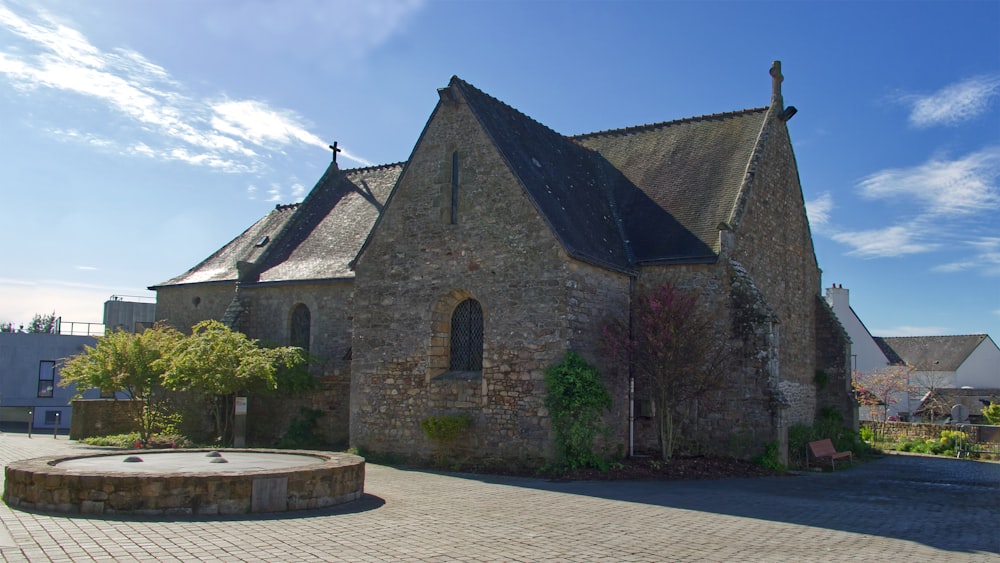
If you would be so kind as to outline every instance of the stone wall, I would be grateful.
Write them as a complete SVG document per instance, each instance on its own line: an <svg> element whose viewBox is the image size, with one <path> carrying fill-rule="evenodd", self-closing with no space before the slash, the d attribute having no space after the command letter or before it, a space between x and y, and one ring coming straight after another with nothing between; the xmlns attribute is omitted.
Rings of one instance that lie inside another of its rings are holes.
<svg viewBox="0 0 1000 563"><path fill-rule="evenodd" d="M210 319L221 320L234 297L236 285L235 281L200 284L192 284L161 287L157 289L156 320L167 324L185 333L190 333L191 327L201 321Z"/></svg>
<svg viewBox="0 0 1000 563"><path fill-rule="evenodd" d="M71 401L72 413L70 431L70 438L76 440L97 436L105 436L129 433L137 430L132 413L133 401L108 399L80 399Z"/></svg>
<svg viewBox="0 0 1000 563"><path fill-rule="evenodd" d="M841 415L847 427L858 430L858 405L854 399L852 384L850 338L825 299L817 297L815 301L817 322L816 339L816 405L819 410L826 408L833 409Z"/></svg>
<svg viewBox="0 0 1000 563"><path fill-rule="evenodd" d="M785 424L812 424L816 410L816 399L813 390L816 367L816 322L814 301L821 291L820 272L817 265L793 152L785 124L771 114L762 132L760 144L761 152L752 164L751 183L745 186L735 218L733 241L729 256L742 264L773 310L779 323L779 365L781 386L794 406L785 413Z"/></svg>
<svg viewBox="0 0 1000 563"><path fill-rule="evenodd" d="M75 459L61 456L16 461L6 466L3 500L11 507L48 512L96 515L143 515L194 516L242 514L253 512L276 512L322 508L356 500L362 496L364 488L365 463L362 458L349 454L288 450L248 450L228 449L224 454L232 458L248 453L251 459L271 455L289 456L298 455L313 459L312 463L265 469L244 468L230 471L194 471L150 470L137 472L100 470L101 457L119 458L124 456L118 452L81 456L97 460L97 467L67 468ZM149 463L156 463L156 456L168 456L179 459L204 461L209 450L144 450L131 455Z"/></svg>
<svg viewBox="0 0 1000 563"><path fill-rule="evenodd" d="M881 435L884 431L885 440L891 442L898 442L915 439L940 439L942 430L964 431L972 443L995 442L1000 442L1000 430L995 426L966 424L961 425L922 423L896 422L860 421L860 427L869 428Z"/></svg>
<svg viewBox="0 0 1000 563"><path fill-rule="evenodd" d="M309 343L308 351L313 358L309 368L315 379L315 388L304 395L288 396L283 394L251 398L248 411L248 439L257 444L274 444L282 437L293 420L300 417L302 408L322 411L317 423L317 436L331 444L342 445L348 442L353 283L349 279L311 283L241 285L240 298L245 305L238 327L249 336L264 343L283 346L291 345L291 314L296 305L303 304L308 308L310 316Z"/></svg>
<svg viewBox="0 0 1000 563"><path fill-rule="evenodd" d="M700 315L711 320L715 327L719 345L727 347L732 361L716 388L698 400L682 405L678 419L679 445L683 451L748 457L761 452L765 442L775 439L775 414L771 389L768 384L771 365L770 316L765 314L761 320L745 312L756 306L760 298L754 293L741 292L739 283L734 282L734 272L727 262L707 264L675 265L664 267L643 267L636 288L636 294L645 293L667 283L684 292L698 293ZM658 441L655 421L651 418L642 418L636 424L635 451L657 451ZM650 398L649 392L637 380L636 395L639 400Z"/></svg>
<svg viewBox="0 0 1000 563"><path fill-rule="evenodd" d="M561 360L567 348L580 346L592 359L601 319L616 310L620 315L627 300L628 276L607 273L570 259L464 104L439 104L356 267L351 424L351 443L366 450L430 458L434 448L420 429L420 419L433 415L470 414L473 423L464 446L475 461L519 460L524 465L537 465L551 458L553 450L548 415L544 407L543 369ZM447 352L451 310L464 298L475 298L482 306L484 335L482 372L465 379L450 379L440 357ZM457 221L451 222L452 164L458 151ZM617 404L619 416L625 405Z"/></svg>

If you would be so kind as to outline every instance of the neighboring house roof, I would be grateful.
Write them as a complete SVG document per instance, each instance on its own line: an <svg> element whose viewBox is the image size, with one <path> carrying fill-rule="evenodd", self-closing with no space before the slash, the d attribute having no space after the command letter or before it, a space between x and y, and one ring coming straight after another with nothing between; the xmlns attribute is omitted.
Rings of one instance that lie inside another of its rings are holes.
<svg viewBox="0 0 1000 563"><path fill-rule="evenodd" d="M989 337L985 333L974 335L942 336L902 337L873 337L892 364L904 364L912 366L916 371L930 371L953 372L957 370L983 341Z"/></svg>
<svg viewBox="0 0 1000 563"><path fill-rule="evenodd" d="M962 404L967 408L970 415L980 415L983 407L988 406L991 402L1000 404L1000 389L974 389L952 388L939 388L928 392L923 399L920 406L916 409L915 414L926 414L932 411L937 415L947 414L954 405Z"/></svg>

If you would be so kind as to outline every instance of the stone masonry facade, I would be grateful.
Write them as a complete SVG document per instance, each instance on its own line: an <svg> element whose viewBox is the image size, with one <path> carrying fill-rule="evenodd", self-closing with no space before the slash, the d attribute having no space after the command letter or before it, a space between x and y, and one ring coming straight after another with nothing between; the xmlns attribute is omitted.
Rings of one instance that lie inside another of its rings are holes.
<svg viewBox="0 0 1000 563"><path fill-rule="evenodd" d="M552 460L556 450L545 403L544 371L573 350L597 366L614 401L605 418L610 432L600 446L607 451L657 451L657 433L643 405L650 393L639 385L632 394L629 369L602 354L602 328L611 320L628 321L635 296L666 284L700 294L699 309L737 357L716 391L679 411L681 443L695 451L751 457L774 441L784 450L789 425L812 423L822 409L832 409L856 425L856 408L850 395L849 340L833 314L822 302L820 277L780 92L780 65L774 66L772 106L566 139L455 77L441 96L407 163L340 172L335 161L299 211L282 206L185 278L158 287L158 314L183 329L205 318L225 319L251 337L277 344L295 344L295 311L308 310L308 345L318 386L306 397L252 400L251 437L273 444L304 407L321 411L319 432L332 443L349 443L360 451L434 460L442 451L421 429L421 420L437 416L466 415L472 424L448 451L456 463L538 466ZM183 279L214 279L223 258L250 251L257 263L288 274L307 263L274 266L275 257L249 247L271 225L289 225L280 249L289 257L307 247L314 262L326 249L355 257L332 277L217 283L186 283ZM470 322L479 348L468 367L455 368L456 328ZM338 224L324 231L322 198L341 193L354 194ZM336 240L343 229L354 229L349 242ZM357 227L366 216L373 222L361 236ZM454 315L468 306L471 321Z"/></svg>

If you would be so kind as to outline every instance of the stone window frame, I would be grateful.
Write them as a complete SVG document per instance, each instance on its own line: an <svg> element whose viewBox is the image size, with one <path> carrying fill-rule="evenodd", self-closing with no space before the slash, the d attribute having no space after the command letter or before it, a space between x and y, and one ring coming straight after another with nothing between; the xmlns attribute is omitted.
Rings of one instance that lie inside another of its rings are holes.
<svg viewBox="0 0 1000 563"><path fill-rule="evenodd" d="M428 380L437 378L452 379L481 379L483 370L475 371L462 371L458 372L450 370L451 358L451 330L452 316L456 308L463 302L467 300L473 300L477 302L482 310L483 326L483 355L485 359L486 345L485 337L488 312L481 300L469 291L464 289L453 289L434 304L431 313L432 320L431 324L432 332L428 358Z"/></svg>
<svg viewBox="0 0 1000 563"><path fill-rule="evenodd" d="M312 313L310 307L304 303L299 302L292 306L289 312L289 345L301 347L307 352L311 350L312 330ZM301 335L297 334L301 327L297 329L296 324L302 322L301 318L297 318L297 313L304 310L305 312L306 325L304 327L305 346L301 346Z"/></svg>

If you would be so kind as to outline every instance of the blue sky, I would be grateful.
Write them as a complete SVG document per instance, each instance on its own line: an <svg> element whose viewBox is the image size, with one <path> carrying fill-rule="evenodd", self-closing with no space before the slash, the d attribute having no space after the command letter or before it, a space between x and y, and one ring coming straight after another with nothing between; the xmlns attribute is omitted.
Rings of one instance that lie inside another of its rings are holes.
<svg viewBox="0 0 1000 563"><path fill-rule="evenodd" d="M987 333L1000 340L1000 35L1000 2L527 2L247 0L144 2L121 0L0 2L0 223L6 236L0 251L0 321L26 322L36 313L57 312L65 321L100 322L103 302L112 295L151 295L145 288L182 273L226 243L279 203L299 201L331 160L327 145L338 140L342 168L406 160L437 99L436 91L454 74L567 136L768 105L771 60L783 61L785 102L800 111L789 123L824 284L849 287L853 307L875 336Z"/></svg>

